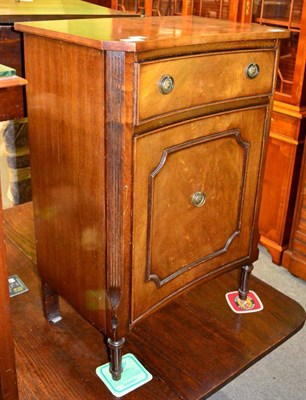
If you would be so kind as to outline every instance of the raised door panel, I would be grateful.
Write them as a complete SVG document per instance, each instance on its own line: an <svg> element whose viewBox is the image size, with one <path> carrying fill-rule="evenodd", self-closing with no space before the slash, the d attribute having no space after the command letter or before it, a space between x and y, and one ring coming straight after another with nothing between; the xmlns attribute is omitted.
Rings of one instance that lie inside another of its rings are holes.
<svg viewBox="0 0 306 400"><path fill-rule="evenodd" d="M266 112L266 106L199 119L141 135L135 138L133 264L132 280L133 285L132 317L134 321L179 291L196 281L231 266L237 260L242 263L250 261L251 240L254 226L254 204L258 187Z"/></svg>
<svg viewBox="0 0 306 400"><path fill-rule="evenodd" d="M178 275L204 261L226 251L235 237L239 232L241 221L241 204L245 185L246 163L248 156L249 144L241 140L240 131L236 129L218 133L185 142L166 149L162 152L161 159L157 167L149 176L149 187L147 257L146 279L155 281L158 286L164 285ZM161 224L169 228L160 231ZM202 225L199 221L206 221Z"/></svg>

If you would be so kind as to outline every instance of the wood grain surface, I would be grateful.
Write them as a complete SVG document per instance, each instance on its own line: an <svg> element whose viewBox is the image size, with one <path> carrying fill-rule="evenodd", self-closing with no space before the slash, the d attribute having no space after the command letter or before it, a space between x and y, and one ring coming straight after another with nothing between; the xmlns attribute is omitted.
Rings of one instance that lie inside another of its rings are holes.
<svg viewBox="0 0 306 400"><path fill-rule="evenodd" d="M36 251L35 242L33 239L35 236L34 230L33 211L33 207L32 202L28 202L14 207L9 208L4 211L4 224L5 232L6 236L10 238L31 261L35 264L36 262ZM22 222L24 219L26 222L24 225Z"/></svg>
<svg viewBox="0 0 306 400"><path fill-rule="evenodd" d="M15 23L15 29L20 31L58 39L99 49L123 51L144 51L183 46L191 46L206 43L212 43L275 39L285 38L289 35L287 31L276 28L265 27L254 24L237 24L224 20L218 20L218 25L213 19L197 17L175 17L120 18L98 19L92 19L89 24L85 24L81 21L71 20L68 25L65 21Z"/></svg>
<svg viewBox="0 0 306 400"><path fill-rule="evenodd" d="M15 364L14 348L12 332L12 326L10 310L10 301L8 287L8 276L7 263L6 250L4 242L4 237L2 220L3 220L2 202L0 198L0 279L0 319L1 323L0 336L0 399L9 400L18 400Z"/></svg>
<svg viewBox="0 0 306 400"><path fill-rule="evenodd" d="M126 399L157 400L169 400L206 398L286 340L303 327L305 319L305 312L296 302L256 278L251 278L250 289L256 291L264 305L264 311L244 315L234 314L228 306L224 297L225 293L236 289L238 282L237 272L230 272L190 290L138 324L127 338L125 352L132 352L154 376L154 380L125 397ZM40 300L40 284L35 272L33 263L8 238L7 247L10 274L17 273L29 288L29 292L12 299L12 309L20 396L20 400L79 399L83 400L110 399L114 398L95 374L95 368L107 361L107 355L99 333L95 328L80 317L62 298L61 305L63 320L56 325L50 324L43 318ZM15 215L11 211L9 225L13 223L14 227L32 225L31 204L19 206ZM26 241L34 243L33 231L29 229ZM18 247L23 248L22 241L23 235L15 238L18 243Z"/></svg>
<svg viewBox="0 0 306 400"><path fill-rule="evenodd" d="M43 39L49 55L55 55L57 62L46 56L37 71L36 68L42 55L42 47L37 43L33 43L32 49L26 56L27 73L37 75L27 90L29 115L29 141L34 212L36 217L37 261L42 279L55 291L65 295L67 300L104 331L106 306L105 293L105 249L106 243L105 222L105 145L103 133L104 119L104 84L102 80L104 73L104 54L94 49L80 46L68 45L69 49L60 42ZM50 65L53 65L51 77L50 72Z"/></svg>

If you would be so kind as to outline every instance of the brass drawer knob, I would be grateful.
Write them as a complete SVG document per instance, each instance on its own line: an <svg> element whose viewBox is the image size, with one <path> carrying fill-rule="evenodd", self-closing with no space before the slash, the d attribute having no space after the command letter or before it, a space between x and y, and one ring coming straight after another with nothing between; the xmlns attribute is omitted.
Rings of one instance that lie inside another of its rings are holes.
<svg viewBox="0 0 306 400"><path fill-rule="evenodd" d="M247 66L246 71L246 75L249 79L253 79L257 77L260 71L258 64L254 63L251 63Z"/></svg>
<svg viewBox="0 0 306 400"><path fill-rule="evenodd" d="M171 93L174 87L174 80L172 76L168 75L163 75L160 79L158 83L158 85L160 93L165 94L165 95Z"/></svg>
<svg viewBox="0 0 306 400"><path fill-rule="evenodd" d="M200 192L196 192L192 195L191 202L194 207L198 207L198 208L203 206L204 205L206 201L206 197L204 193Z"/></svg>

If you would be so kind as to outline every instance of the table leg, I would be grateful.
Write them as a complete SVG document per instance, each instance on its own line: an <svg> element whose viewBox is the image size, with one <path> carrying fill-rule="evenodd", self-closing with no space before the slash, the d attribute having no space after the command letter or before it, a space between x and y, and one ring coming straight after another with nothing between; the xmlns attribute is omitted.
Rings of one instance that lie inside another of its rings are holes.
<svg viewBox="0 0 306 400"><path fill-rule="evenodd" d="M240 283L239 290L238 288L239 296L240 300L246 300L249 290L248 286L249 280L250 275L254 267L252 266L254 265L245 265L247 266L243 266L241 270Z"/></svg>
<svg viewBox="0 0 306 400"><path fill-rule="evenodd" d="M59 322L62 318L59 311L59 302L58 293L55 292L46 282L42 281L42 298L44 317L50 322L55 323Z"/></svg>

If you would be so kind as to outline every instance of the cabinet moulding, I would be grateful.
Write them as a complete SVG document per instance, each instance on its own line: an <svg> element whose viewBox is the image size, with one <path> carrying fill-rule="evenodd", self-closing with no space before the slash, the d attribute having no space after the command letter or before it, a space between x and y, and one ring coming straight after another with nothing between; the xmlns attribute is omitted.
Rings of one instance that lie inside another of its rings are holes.
<svg viewBox="0 0 306 400"><path fill-rule="evenodd" d="M239 129L235 129L219 133L218 133L188 141L175 146L164 149L159 163L155 169L150 175L149 179L148 198L148 221L146 273L146 281L153 280L158 288L162 286L182 274L186 271L194 267L226 252L233 241L240 233L242 215L243 201L245 186L247 169L248 153L250 144L242 140ZM225 241L224 246L186 265L164 278L159 277L158 274L154 273L151 260L152 246L153 215L154 205L154 185L156 176L158 175L165 166L170 155L183 150L202 144L230 137L234 137L238 145L243 148L243 164L241 177L240 192L237 204L237 218L235 230L231 233Z"/></svg>

